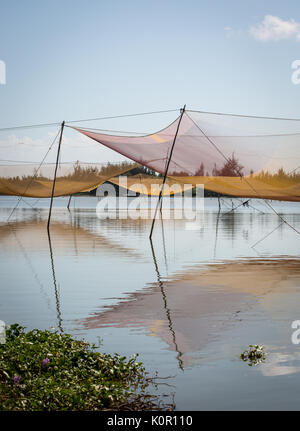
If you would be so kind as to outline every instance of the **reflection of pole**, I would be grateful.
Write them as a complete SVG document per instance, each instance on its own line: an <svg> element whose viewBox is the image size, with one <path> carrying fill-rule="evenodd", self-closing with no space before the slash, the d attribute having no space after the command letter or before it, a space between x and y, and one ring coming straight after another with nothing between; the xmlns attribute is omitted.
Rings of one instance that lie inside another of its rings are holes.
<svg viewBox="0 0 300 431"><path fill-rule="evenodd" d="M48 218L47 227L48 235L49 233L50 221L51 217L53 201L54 193L55 188L57 171L60 153L61 144L62 140L63 133L65 122L63 121L61 125L61 129L59 141L57 154L56 163L55 169L53 182L52 189L51 200L50 205Z"/></svg>
<svg viewBox="0 0 300 431"><path fill-rule="evenodd" d="M161 290L162 295L165 309L168 321L168 325L172 336L173 343L175 347L175 351L177 352L177 359L179 364L179 368L183 371L184 371L182 356L182 352L179 351L178 346L176 340L176 335L173 326L171 318L170 310L167 305L167 299L161 279L153 246L152 240L150 238L150 242L152 253L153 260L155 267L155 271L156 269L158 283Z"/></svg>
<svg viewBox="0 0 300 431"><path fill-rule="evenodd" d="M165 171L166 172L168 162L169 158L169 150L168 148L167 156L166 156ZM162 205L163 201L161 198L160 211L161 217L162 215Z"/></svg>
<svg viewBox="0 0 300 431"><path fill-rule="evenodd" d="M77 230L76 223L76 215L74 216L75 218L75 223L73 223L73 221L72 216L70 211L70 221L71 221L70 225L73 232L74 245L74 249L77 257L78 253L77 240L76 234Z"/></svg>
<svg viewBox="0 0 300 431"><path fill-rule="evenodd" d="M174 138L170 153L170 154L166 168L164 177L160 191L158 200L153 219L149 238L150 238L151 241L155 221L158 208L161 200L164 187L169 167L173 152L176 140L179 130L180 125L183 115L185 111L185 107L186 105L185 104L182 110L181 108L181 114L178 123L176 132Z"/></svg>
<svg viewBox="0 0 300 431"><path fill-rule="evenodd" d="M220 207L219 205L219 210L217 215L216 226L215 244L214 247L214 259L216 256L216 247L217 245L218 231L219 218L220 214Z"/></svg>
<svg viewBox="0 0 300 431"><path fill-rule="evenodd" d="M59 296L57 288L57 284L56 280L53 255L51 240L50 233L48 230L48 236L50 255L51 263L53 279L55 296L56 301L57 313L58 326L61 332L63 332L62 323L61 313L60 309Z"/></svg>
<svg viewBox="0 0 300 431"><path fill-rule="evenodd" d="M168 268L166 252L165 241L164 229L162 213L160 213L161 223L162 233L163 245L164 255L166 270L168 274Z"/></svg>

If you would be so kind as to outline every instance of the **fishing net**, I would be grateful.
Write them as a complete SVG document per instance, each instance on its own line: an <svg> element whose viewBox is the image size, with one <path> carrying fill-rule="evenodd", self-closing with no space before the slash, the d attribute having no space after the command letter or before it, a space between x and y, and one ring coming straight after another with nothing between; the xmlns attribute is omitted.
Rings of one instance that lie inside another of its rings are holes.
<svg viewBox="0 0 300 431"><path fill-rule="evenodd" d="M168 175L164 195L180 193L179 185L186 185L191 188L204 185L205 189L230 196L296 201L300 201L300 120L280 119L209 113L194 111L186 111L168 126L155 133L145 134L137 133L133 136L119 133L113 134L91 128L73 127L65 127L63 135L54 191L54 196L70 195L95 189L107 180L116 185L120 186L120 175L127 175L127 189L149 195L158 195L161 187L168 163ZM52 192L60 130L58 125L42 129L8 131L0 135L0 193L4 194L37 197L50 197ZM135 124L142 124L143 120L139 116L139 121L134 117ZM173 148L174 138L178 130L177 137Z"/></svg>
<svg viewBox="0 0 300 431"><path fill-rule="evenodd" d="M135 175L121 176L109 179L109 183L110 182L118 186L139 194L153 196L158 196L162 190L162 196L167 196L179 194L183 192L182 185L178 183L177 179L167 178L164 187L162 188L163 177L162 176L139 174ZM194 187L193 184L186 184L184 188L184 192L190 190Z"/></svg>
<svg viewBox="0 0 300 431"><path fill-rule="evenodd" d="M165 174L167 162L170 156L175 134L178 128L178 133L168 170L168 177L175 182L195 186L202 184L206 189L222 194L243 197L296 201L300 201L300 120L280 119L209 113L194 111L186 111L171 124L159 132L143 136L132 136L128 137L105 134L81 128L74 128L79 132L162 175Z"/></svg>
<svg viewBox="0 0 300 431"><path fill-rule="evenodd" d="M0 137L0 194L42 198L51 197L56 164L60 129L52 127L41 132L34 130L8 132ZM111 162L101 162L104 158L100 145L94 145L89 139L77 139L65 128L63 135L54 191L54 197L75 194L81 192L86 192L94 189L112 177L122 174L138 166L130 160Z"/></svg>

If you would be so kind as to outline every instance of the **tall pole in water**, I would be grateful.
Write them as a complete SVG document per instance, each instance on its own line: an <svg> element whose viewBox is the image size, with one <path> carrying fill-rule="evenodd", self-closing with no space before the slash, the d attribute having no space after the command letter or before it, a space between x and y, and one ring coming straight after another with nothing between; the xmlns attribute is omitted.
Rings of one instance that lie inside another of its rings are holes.
<svg viewBox="0 0 300 431"><path fill-rule="evenodd" d="M60 152L62 139L65 122L64 120L61 125L61 130L60 135L58 148L57 153L56 163L53 181L52 189L51 200L50 205L48 218L47 227L48 234L49 234L49 230L51 217L53 201L54 194L55 188L57 171L59 159Z"/></svg>
<svg viewBox="0 0 300 431"><path fill-rule="evenodd" d="M72 196L73 195L70 195L67 207L67 208L70 212L70 209L69 209Z"/></svg>
<svg viewBox="0 0 300 431"><path fill-rule="evenodd" d="M178 133L180 125L183 115L184 114L186 105L184 105L184 106L181 110L181 114L178 123L176 132L174 138L170 153L170 154L166 168L164 177L160 191L158 200L153 219L150 233L149 237L151 241L155 221L158 208L161 200L164 187L169 167L173 152Z"/></svg>

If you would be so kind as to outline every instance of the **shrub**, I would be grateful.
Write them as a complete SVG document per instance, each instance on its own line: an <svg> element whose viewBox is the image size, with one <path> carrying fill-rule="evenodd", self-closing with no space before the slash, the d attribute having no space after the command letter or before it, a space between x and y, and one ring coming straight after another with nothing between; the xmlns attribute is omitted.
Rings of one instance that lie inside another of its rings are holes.
<svg viewBox="0 0 300 431"><path fill-rule="evenodd" d="M70 334L63 334L56 331L35 329L26 333L24 328L15 323L6 329L6 343L0 346L0 410L82 410L125 409L134 410L158 408L157 397L147 393L147 388L151 382L141 362L136 362L136 355L128 359L118 354L110 355L94 350L100 346L73 339Z"/></svg>

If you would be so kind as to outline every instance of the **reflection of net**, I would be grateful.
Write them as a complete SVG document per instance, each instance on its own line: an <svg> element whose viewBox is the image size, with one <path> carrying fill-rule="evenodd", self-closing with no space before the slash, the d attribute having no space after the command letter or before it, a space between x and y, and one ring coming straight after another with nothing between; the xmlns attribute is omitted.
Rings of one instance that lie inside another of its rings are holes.
<svg viewBox="0 0 300 431"><path fill-rule="evenodd" d="M186 111L183 115L168 172L169 179L184 184L204 184L206 189L224 194L237 196L296 201L300 200L300 131L300 124L298 120L275 119L204 113L192 111ZM77 130L90 138L163 175L171 149L179 118L171 125L157 133L140 137L132 137L116 136L79 129Z"/></svg>

